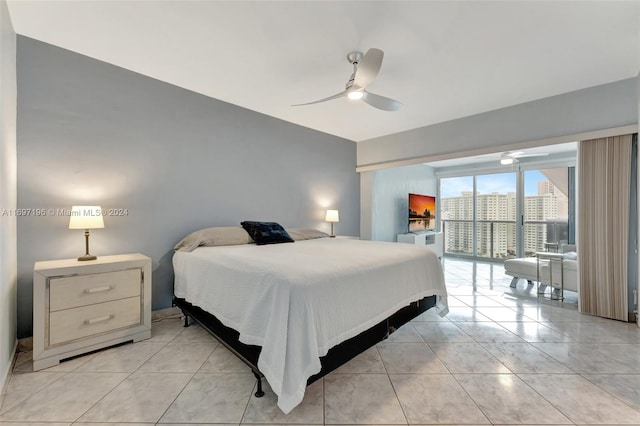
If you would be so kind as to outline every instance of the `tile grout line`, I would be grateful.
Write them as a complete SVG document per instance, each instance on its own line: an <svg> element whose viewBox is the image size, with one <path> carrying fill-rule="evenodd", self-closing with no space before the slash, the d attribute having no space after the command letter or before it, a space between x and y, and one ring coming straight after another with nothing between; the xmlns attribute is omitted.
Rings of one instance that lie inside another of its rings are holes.
<svg viewBox="0 0 640 426"><path fill-rule="evenodd" d="M387 368L381 353L376 343L375 348L382 363L385 373L394 393L402 412L405 419L405 424L408 425L410 424L404 407L397 393L397 391L391 379Z"/></svg>
<svg viewBox="0 0 640 426"><path fill-rule="evenodd" d="M574 425L577 425L578 423L572 419L569 415L562 410L560 405L554 404L552 400L548 399L546 396L539 392L519 375L524 374L537 374L535 375L544 374L556 374L554 373L515 373L516 377L536 394L540 396L544 400L548 403L564 416L568 420ZM559 373L557 374L572 375L576 374L564 373Z"/></svg>
<svg viewBox="0 0 640 426"><path fill-rule="evenodd" d="M582 378L595 386L599 389L606 393L627 406L632 409L640 413L640 408L635 407L611 392L601 386L597 383L593 382L586 377L583 376L584 373L575 373ZM625 375L638 376L640 379L640 373L631 374L623 373L592 373L594 374L613 375L611 376L620 375Z"/></svg>
<svg viewBox="0 0 640 426"><path fill-rule="evenodd" d="M456 383L473 403L478 409L489 423L489 424L493 425L495 424L493 421L485 412L479 405L477 401L472 397L464 386L460 383L458 379L454 373L451 373L451 376ZM463 373L459 373L457 374L461 374Z"/></svg>
<svg viewBox="0 0 640 426"><path fill-rule="evenodd" d="M240 419L239 424L242 424L244 420L248 408L251 401L251 399L254 395L254 390L258 391L257 390L257 380L256 378L256 383L254 383L249 394L249 396L246 403L241 416ZM262 377L264 378L266 382L266 378Z"/></svg>
<svg viewBox="0 0 640 426"><path fill-rule="evenodd" d="M535 392L536 394L541 395L530 386L516 373L501 361L492 353L486 349L482 342L478 342L471 336L470 336L475 343L477 344L491 356L494 358L502 365L510 371L512 375L516 377ZM483 414L491 423L491 424L495 424L487 415L481 408L478 404L471 396L458 380L455 374L451 374L458 384L465 392ZM525 341L522 338L504 327L496 321L492 321L501 328L521 338L523 342L528 344L530 343ZM566 418L575 424L565 413L561 411L556 407L557 410ZM555 407L555 406L548 401L551 405ZM547 399L543 397L544 401Z"/></svg>
<svg viewBox="0 0 640 426"><path fill-rule="evenodd" d="M122 380L118 383L110 390L93 404L71 423L76 423L93 408L97 405L115 390L119 386L132 376L134 374L139 371L142 366L144 365L159 352L164 348L176 337L182 333L179 333L171 339L165 342L147 342L143 341L139 342L133 342L130 344L141 343L162 343L159 347L154 353L150 355L148 359L142 363L132 371ZM114 374L113 372L93 372L100 374ZM163 321L172 318L164 318L154 321L156 322ZM85 364L86 362L77 367L73 371ZM115 374L119 373L128 373L126 372L116 372ZM89 362L90 360L86 361Z"/></svg>
<svg viewBox="0 0 640 426"><path fill-rule="evenodd" d="M0 411L0 416L30 398L43 391L50 386L68 375L72 371L68 371L64 372L60 372L60 377L42 387L35 392L30 394L23 399L14 404L9 408L2 406L2 411ZM40 372L36 371L34 372L21 372L28 374L28 373L37 374ZM6 401L6 395L8 395L8 391L4 396L3 403ZM12 378L16 375L11 372Z"/></svg>
<svg viewBox="0 0 640 426"><path fill-rule="evenodd" d="M480 342L475 339L471 336L468 336L473 340L473 344L478 345L501 365L505 367L510 373L474 373L477 374L507 374L516 375L516 373L492 353L486 349L485 344L511 343L528 343L522 339L522 342ZM511 332L503 327L496 321L492 320L493 323L505 330ZM451 373L455 379L455 374L475 374L473 373ZM456 378L456 382L464 389L464 388ZM470 398L475 402L471 396L469 395ZM519 338L520 336L515 335Z"/></svg>
<svg viewBox="0 0 640 426"><path fill-rule="evenodd" d="M83 416L108 395L116 388L130 377L133 373L133 372L130 373L115 385L87 409L71 422L72 424L78 422L79 419ZM92 373L95 374L115 374L113 373Z"/></svg>
<svg viewBox="0 0 640 426"><path fill-rule="evenodd" d="M176 395L174 399L169 403L165 409L154 423L155 425L160 424L161 419L180 396L192 381L204 364L217 348L219 346L216 346L211 353L203 363L191 376L180 391ZM183 329L172 338L163 345L161 349L156 352L156 354L170 343L174 340L185 331L187 327L183 327ZM155 354L154 354L144 363L139 366L135 371L137 371L151 359ZM190 374L188 373L179 373L182 374Z"/></svg>
<svg viewBox="0 0 640 426"><path fill-rule="evenodd" d="M325 378L324 376L321 378L322 382L323 389L322 396L322 415L323 413L322 424L324 426L326 426L326 389Z"/></svg>

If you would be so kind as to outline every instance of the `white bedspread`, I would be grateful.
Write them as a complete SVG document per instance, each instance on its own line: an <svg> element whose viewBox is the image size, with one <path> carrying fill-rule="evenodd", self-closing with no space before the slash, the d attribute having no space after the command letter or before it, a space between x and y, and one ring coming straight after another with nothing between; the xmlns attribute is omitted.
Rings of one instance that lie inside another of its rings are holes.
<svg viewBox="0 0 640 426"><path fill-rule="evenodd" d="M175 295L213 314L225 325L239 331L242 343L263 346L257 365L278 397L278 405L286 414L302 401L308 377L321 371L320 359L332 347L373 326L409 303L430 295L438 295L446 310L446 290L440 263L434 252L426 247L402 244L335 238L323 238L292 243L258 246L253 244L219 247L202 247L190 252L176 252L173 258L175 277Z"/></svg>

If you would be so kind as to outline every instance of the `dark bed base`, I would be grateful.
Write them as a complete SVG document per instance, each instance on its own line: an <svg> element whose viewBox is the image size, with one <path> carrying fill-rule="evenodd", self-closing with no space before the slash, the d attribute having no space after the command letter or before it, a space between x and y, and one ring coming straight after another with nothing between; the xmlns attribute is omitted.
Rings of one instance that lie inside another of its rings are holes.
<svg viewBox="0 0 640 426"><path fill-rule="evenodd" d="M385 320L364 331L356 336L337 345L330 349L326 356L320 358L322 367L321 371L308 379L307 386L344 364L359 354L386 338L398 328L432 307L436 305L436 296L429 296L402 308ZM261 397L265 394L262 389L262 381L263 375L257 367L258 359L261 350L260 346L242 344L239 340L239 332L222 324L215 316L188 302L183 299L174 297L174 304L181 309L185 317L184 327L189 326L189 318L196 321L222 344L230 350L251 369L257 380L257 388L256 397Z"/></svg>

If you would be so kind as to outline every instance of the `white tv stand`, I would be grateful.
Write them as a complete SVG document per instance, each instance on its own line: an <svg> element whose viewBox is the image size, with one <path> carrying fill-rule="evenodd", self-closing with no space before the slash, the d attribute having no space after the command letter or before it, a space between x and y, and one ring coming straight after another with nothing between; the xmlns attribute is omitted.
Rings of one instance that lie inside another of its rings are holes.
<svg viewBox="0 0 640 426"><path fill-rule="evenodd" d="M422 233L413 233L397 234L397 243L404 243L420 245L427 245L436 253L439 258L443 257L444 247L443 245L444 241L442 232L426 232Z"/></svg>

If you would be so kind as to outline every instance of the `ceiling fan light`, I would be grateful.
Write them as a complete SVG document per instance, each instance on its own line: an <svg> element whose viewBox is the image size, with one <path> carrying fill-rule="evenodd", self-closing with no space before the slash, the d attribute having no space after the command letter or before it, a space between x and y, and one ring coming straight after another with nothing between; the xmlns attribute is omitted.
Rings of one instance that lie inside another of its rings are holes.
<svg viewBox="0 0 640 426"><path fill-rule="evenodd" d="M350 91L347 96L348 96L349 99L353 100L357 100L362 99L363 95L363 92L361 91Z"/></svg>
<svg viewBox="0 0 640 426"><path fill-rule="evenodd" d="M513 158L502 158L500 161L500 162L502 165L506 165L513 164L514 160Z"/></svg>

